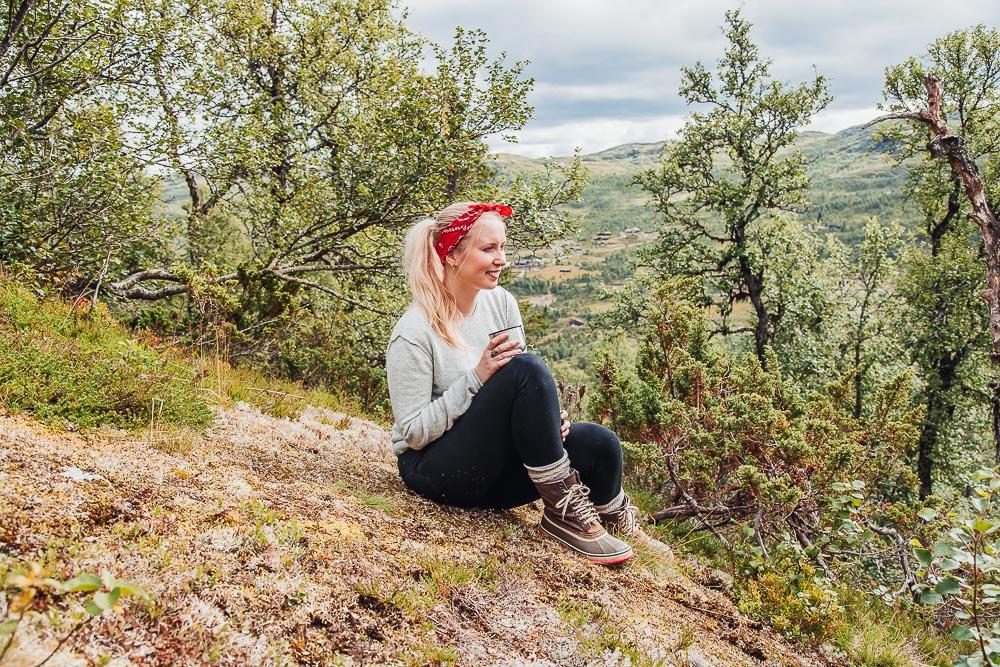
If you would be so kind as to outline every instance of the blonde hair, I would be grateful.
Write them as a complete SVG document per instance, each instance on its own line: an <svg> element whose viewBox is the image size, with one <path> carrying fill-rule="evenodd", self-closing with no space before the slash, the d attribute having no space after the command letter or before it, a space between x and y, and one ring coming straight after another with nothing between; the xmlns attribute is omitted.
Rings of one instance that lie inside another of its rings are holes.
<svg viewBox="0 0 1000 667"><path fill-rule="evenodd" d="M430 217L418 220L408 232L405 243L403 262L407 282L415 303L421 310L434 331L453 348L470 349L461 336L462 314L453 296L446 288L444 282L444 268L435 248L435 244L441 233L459 216L466 212L474 202L459 202L450 205ZM477 235L474 224L471 231L459 243L452 252L464 247L470 235ZM495 215L490 212L482 215Z"/></svg>

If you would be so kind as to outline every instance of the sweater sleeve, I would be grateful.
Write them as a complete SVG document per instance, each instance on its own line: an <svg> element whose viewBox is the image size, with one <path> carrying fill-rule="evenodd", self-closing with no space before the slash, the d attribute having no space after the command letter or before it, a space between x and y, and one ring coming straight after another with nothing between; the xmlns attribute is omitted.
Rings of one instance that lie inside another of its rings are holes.
<svg viewBox="0 0 1000 667"><path fill-rule="evenodd" d="M420 449L435 440L452 427L455 421L468 409L473 397L482 386L473 369L469 370L449 387L437 399L432 399L433 375L433 361L428 350L398 335L391 342L387 351L387 377L392 409L399 433L410 449Z"/></svg>

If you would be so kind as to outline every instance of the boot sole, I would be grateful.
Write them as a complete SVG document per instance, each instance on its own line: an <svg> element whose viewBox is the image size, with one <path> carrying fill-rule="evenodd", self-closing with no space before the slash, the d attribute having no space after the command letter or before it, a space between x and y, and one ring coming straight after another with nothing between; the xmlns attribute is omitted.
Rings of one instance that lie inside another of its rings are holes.
<svg viewBox="0 0 1000 667"><path fill-rule="evenodd" d="M546 522L544 516L542 522L538 525L538 529L541 533L558 541L576 553L584 557L589 561L593 563L609 566L617 565L625 562L634 557L634 553L631 548L619 554L602 555L589 553L581 549L546 527Z"/></svg>

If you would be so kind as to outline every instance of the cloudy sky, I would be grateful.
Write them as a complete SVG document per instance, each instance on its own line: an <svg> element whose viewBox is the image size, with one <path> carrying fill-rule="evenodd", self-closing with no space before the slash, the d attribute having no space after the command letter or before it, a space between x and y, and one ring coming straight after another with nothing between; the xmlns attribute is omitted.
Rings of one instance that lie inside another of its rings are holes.
<svg viewBox="0 0 1000 667"><path fill-rule="evenodd" d="M794 0L508 0L400 0L409 13L408 27L439 42L450 42L455 26L485 29L496 52L505 51L510 60L529 59L528 73L537 80L530 100L535 109L534 117L520 133L518 145L493 141L494 149L531 156L570 154L576 146L589 153L629 142L654 142L677 133L687 110L677 93L681 67L700 60L712 66L727 45L720 29L726 9L741 8L754 26L752 34L763 55L773 59L772 74L796 84L813 76L813 67L829 79L834 102L809 128L832 133L876 116L884 68L923 52L930 42L952 30L977 24L1000 25L1000 2L993 0L833 0L811 3Z"/></svg>

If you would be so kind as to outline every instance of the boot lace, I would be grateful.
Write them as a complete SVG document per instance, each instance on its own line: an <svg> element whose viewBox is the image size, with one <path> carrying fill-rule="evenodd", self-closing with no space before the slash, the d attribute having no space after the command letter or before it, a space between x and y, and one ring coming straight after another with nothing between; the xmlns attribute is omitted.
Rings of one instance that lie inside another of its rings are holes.
<svg viewBox="0 0 1000 667"><path fill-rule="evenodd" d="M639 529L638 520L638 508L630 502L626 502L625 506L616 518L616 531L622 535L629 536L633 535Z"/></svg>
<svg viewBox="0 0 1000 667"><path fill-rule="evenodd" d="M587 524L593 521L599 521L598 513L589 499L590 488L580 482L570 487L565 494L556 502L555 507L561 510L561 517L564 521L567 511L572 511L578 520L583 524Z"/></svg>
<svg viewBox="0 0 1000 667"><path fill-rule="evenodd" d="M604 513L604 521L606 522L608 531L620 537L630 537L635 535L641 528L638 521L639 510L627 497L623 504L619 509Z"/></svg>

